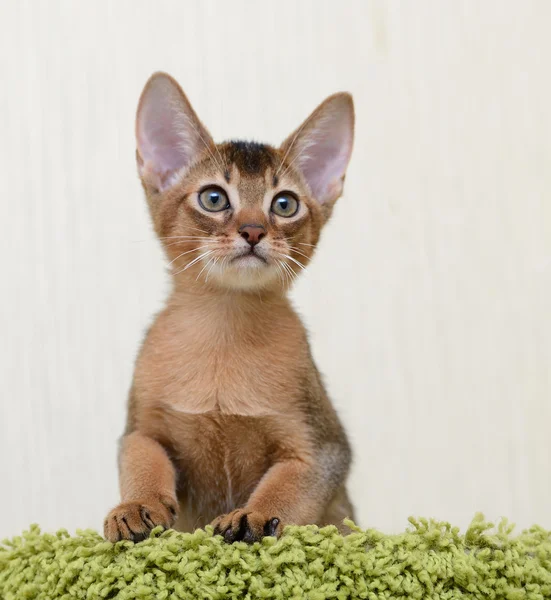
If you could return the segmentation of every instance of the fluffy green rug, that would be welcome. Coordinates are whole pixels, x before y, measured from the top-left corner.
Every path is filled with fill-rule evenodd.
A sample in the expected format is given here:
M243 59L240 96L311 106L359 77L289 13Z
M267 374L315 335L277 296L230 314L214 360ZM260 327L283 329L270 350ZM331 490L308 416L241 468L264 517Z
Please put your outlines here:
M495 529L478 515L464 535L447 523L410 519L411 527L403 534L386 535L374 530L361 531L349 522L355 532L342 538L333 526L322 529L313 526L287 528L280 540L268 538L251 546L241 542L229 546L209 530L189 534L154 531L151 538L140 543L122 542L112 545L94 531L84 531L73 537L63 530L54 535L41 533L37 526L0 546L0 596L1 600L28 599L157 599L283 599L289 598L314 600L356 598L379 599L440 599L473 598L519 600L551 598L551 532L536 526L516 537L512 537L512 527L504 521Z

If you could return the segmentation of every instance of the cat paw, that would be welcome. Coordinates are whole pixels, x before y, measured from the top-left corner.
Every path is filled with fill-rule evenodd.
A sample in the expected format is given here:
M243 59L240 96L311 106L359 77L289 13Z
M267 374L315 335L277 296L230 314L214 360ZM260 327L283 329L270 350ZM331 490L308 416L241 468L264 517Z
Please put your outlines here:
M257 541L266 536L272 536L279 537L283 528L283 526L279 518L275 517L267 517L259 512L249 511L243 508L235 510L233 512L220 516L211 523L214 528L214 533L222 535L225 541L229 543L236 541L243 541L250 543Z
M160 525L166 529L172 526L176 517L176 503L169 499L160 500L155 499L142 502L134 501L122 503L110 511L104 523L104 534L106 539L114 543L121 540L129 540L135 542L141 541L149 537L151 530Z

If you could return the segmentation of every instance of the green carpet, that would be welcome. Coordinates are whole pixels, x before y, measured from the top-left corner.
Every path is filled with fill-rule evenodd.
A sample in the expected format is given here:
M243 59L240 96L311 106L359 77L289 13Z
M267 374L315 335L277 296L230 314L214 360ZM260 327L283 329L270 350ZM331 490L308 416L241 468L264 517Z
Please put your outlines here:
M340 536L334 527L288 527L279 541L269 537L251 546L241 542L229 546L209 530L188 534L155 530L150 538L138 544L122 542L112 545L94 531L84 531L73 537L63 530L54 535L41 533L37 525L21 536L0 545L0 596L1 600L28 599L153 599L257 599L287 598L314 600L356 598L379 599L440 599L473 598L519 600L551 598L551 532L536 526L518 536L512 536L512 528L505 520L495 529L478 515L464 535L447 523L410 519L411 527L403 534L387 535L374 530L361 531L350 523L355 532L345 537Z

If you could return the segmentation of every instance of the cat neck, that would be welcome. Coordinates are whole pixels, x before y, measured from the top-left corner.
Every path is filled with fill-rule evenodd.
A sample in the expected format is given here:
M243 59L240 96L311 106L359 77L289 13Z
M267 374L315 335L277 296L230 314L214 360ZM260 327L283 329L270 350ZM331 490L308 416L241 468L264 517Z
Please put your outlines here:
M286 307L291 308L290 303L285 291L265 289L255 290L234 290L217 287L213 285L189 280L185 282L177 282L174 287L168 303L175 308L180 307L190 310L198 309L202 312L212 310L223 311L229 314L258 313L271 312L276 306L282 308Z
M188 337L191 333L203 345L212 343L217 345L225 341L233 346L241 340L245 340L254 332L261 332L265 341L277 336L289 334L302 330L302 325L287 296L281 292L268 292L254 293L231 290L223 290L201 285L192 284L187 287L176 287L169 299L165 313L175 329L181 329Z

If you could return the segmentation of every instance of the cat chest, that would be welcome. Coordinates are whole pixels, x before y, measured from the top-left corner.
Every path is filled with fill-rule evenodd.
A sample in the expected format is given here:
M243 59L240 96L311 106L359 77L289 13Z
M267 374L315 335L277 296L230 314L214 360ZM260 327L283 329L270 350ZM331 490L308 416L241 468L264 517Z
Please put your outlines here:
M176 465L179 479L180 499L196 512L208 513L210 518L214 518L217 514L231 510L244 502L271 465L273 444L270 440L270 426L264 418L228 416L213 412L199 415L176 415L171 424L171 436L175 445Z
M261 340L257 342L213 339L194 339L190 336L175 343L146 352L137 366L136 379L151 400L162 404L173 411L190 414L200 414L217 411L223 414L257 417L273 415L283 412L299 393L307 364L304 360L302 349L283 340Z

